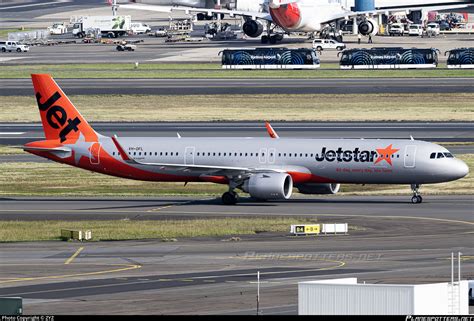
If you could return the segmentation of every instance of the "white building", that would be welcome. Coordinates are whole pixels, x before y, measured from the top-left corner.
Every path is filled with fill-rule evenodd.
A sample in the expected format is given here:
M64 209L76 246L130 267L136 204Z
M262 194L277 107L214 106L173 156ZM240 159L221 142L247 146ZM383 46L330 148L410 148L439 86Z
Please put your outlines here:
M411 285L379 284L363 284L357 283L357 278L346 278L329 280L302 282L298 282L298 315L444 315L461 314L465 315L469 313L468 292L468 281L449 283L442 283Z

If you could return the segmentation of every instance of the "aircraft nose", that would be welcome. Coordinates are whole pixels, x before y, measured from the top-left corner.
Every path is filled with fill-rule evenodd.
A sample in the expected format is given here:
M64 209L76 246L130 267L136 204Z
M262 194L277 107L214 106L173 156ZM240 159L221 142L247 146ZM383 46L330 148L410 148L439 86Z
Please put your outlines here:
M454 179L459 179L465 177L469 172L469 168L466 163L461 160L457 159L454 160L456 161L453 165L451 171Z

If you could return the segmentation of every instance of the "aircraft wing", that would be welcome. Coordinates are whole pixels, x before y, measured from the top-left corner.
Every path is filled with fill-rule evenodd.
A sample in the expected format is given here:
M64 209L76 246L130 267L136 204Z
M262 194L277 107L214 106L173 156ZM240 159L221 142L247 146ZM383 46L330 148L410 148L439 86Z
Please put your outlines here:
M205 13L209 15L216 14L223 14L228 15L231 17L238 16L250 18L254 20L258 18L263 20L272 21L271 15L269 13L263 12L240 11L236 10L220 9L196 8L180 6L174 7L153 5L139 4L127 4L125 5L120 5L120 8L149 11L161 12L182 11L187 14L194 13Z

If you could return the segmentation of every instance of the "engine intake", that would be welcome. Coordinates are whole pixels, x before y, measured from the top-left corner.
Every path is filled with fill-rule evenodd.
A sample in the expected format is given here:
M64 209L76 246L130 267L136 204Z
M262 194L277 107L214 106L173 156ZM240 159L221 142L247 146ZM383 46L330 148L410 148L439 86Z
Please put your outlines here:
M259 21L255 20L247 20L243 25L242 27L243 31L247 36L255 38L255 37L259 37L263 32L264 27L263 26Z
M296 186L299 192L303 194L310 194L314 195L321 194L319 195L328 194L334 194L338 193L340 188L340 184L333 183L329 184L317 184L309 183L307 184L301 184Z
M282 199L288 199L292 196L293 182L292 178L289 174L283 173L260 173L252 176L245 182L242 188L245 192L249 193L253 197L259 199L269 200Z
M375 35L378 33L379 27L378 23L375 20L369 19L360 23L358 26L359 33L366 36L371 35Z

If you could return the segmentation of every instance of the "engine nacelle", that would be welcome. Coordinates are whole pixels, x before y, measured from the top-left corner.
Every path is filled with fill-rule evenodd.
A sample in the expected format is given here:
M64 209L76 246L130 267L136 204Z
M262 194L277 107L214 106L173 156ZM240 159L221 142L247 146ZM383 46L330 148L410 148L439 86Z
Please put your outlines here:
M245 192L249 193L253 197L259 199L269 200L282 199L288 199L292 196L293 182L292 178L289 174L283 173L260 173L252 176L245 182L242 188Z
M255 37L259 37L263 32L264 27L262 23L256 20L247 20L243 25L242 27L243 31L247 36L255 38Z
M377 34L379 30L379 27L378 22L372 19L368 19L366 20L361 22L358 26L359 33L366 36L371 35L375 35Z
M321 194L319 195L326 194L334 194L338 193L340 188L340 184L333 183L329 184L319 184L309 183L307 184L301 184L296 186L300 193L305 194L310 194L314 195Z

